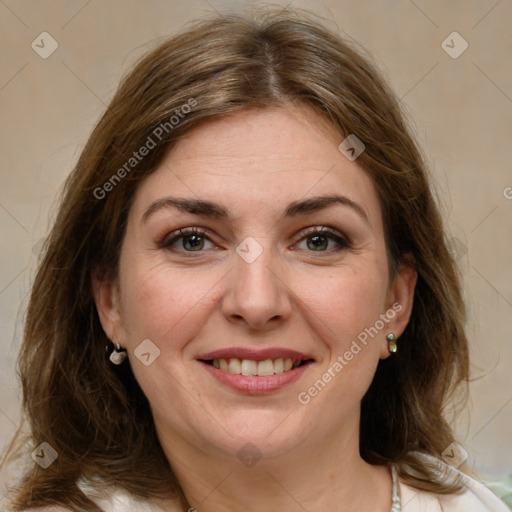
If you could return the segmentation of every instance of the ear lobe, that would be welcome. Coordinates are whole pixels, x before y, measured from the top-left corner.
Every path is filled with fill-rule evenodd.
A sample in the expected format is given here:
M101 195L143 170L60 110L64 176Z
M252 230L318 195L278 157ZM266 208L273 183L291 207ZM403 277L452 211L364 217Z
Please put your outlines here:
M92 286L94 299L99 318L104 331L107 337L111 340L118 338L117 334L120 323L120 317L117 305L118 301L116 284L107 279L102 277L96 272L92 272L91 277Z

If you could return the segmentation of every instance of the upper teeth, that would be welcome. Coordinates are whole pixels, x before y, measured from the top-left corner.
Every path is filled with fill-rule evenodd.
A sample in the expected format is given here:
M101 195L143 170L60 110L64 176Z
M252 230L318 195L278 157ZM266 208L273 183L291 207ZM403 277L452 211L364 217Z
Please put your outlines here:
M236 358L232 358L226 359L222 358L213 360L213 366L215 367L233 374L241 374L247 376L268 376L290 370L295 366L300 365L300 360L296 360L279 358L274 360L270 359L262 361L257 361L245 359L241 360Z

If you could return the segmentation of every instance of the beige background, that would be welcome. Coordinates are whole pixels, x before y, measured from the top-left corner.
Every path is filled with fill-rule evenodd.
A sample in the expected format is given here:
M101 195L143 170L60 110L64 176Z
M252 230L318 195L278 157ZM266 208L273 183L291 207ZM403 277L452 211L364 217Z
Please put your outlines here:
M291 4L308 8L325 17L327 25L360 41L371 53L402 100L412 120L434 174L455 251L465 274L465 288L470 311L469 330L473 361L473 376L479 378L471 386L471 408L457 420L458 441L469 454L470 465L488 477L502 477L512 473L512 348L511 337L512 297L512 142L512 3L508 0L454 1L364 1L337 0L316 2L295 0ZM109 100L122 73L156 40L180 29L186 21L216 10L241 9L245 2L223 2L219 0L152 1L40 1L0 0L0 33L3 63L0 69L1 149L0 221L2 245L0 256L0 449L12 434L19 416L19 388L13 371L21 333L22 320L42 238L47 234L60 185L72 168L91 130ZM58 48L47 60L40 57L30 45L45 30L58 42ZM443 48L441 43L455 30L470 46L455 60ZM451 38L446 43L459 51L461 41Z

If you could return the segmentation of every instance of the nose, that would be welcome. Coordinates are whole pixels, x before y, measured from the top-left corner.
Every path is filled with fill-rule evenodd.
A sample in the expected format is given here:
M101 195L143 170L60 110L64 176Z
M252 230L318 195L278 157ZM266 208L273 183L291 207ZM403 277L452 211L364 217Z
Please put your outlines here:
M254 330L264 331L272 329L289 318L291 311L290 290L283 278L283 273L279 268L270 248L266 247L261 254L255 261L249 262L236 255L233 269L228 275L227 289L222 302L223 315L231 322L244 324Z

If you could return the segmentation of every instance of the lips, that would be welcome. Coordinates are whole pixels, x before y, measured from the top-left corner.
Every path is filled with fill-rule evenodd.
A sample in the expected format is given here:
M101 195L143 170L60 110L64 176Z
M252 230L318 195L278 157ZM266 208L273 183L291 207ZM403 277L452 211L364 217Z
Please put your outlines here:
M235 348L221 349L203 354L197 358L203 365L208 372L220 382L244 394L266 394L276 391L286 385L297 380L314 360L310 355L293 350L276 348L263 349L259 350L236 347Z

